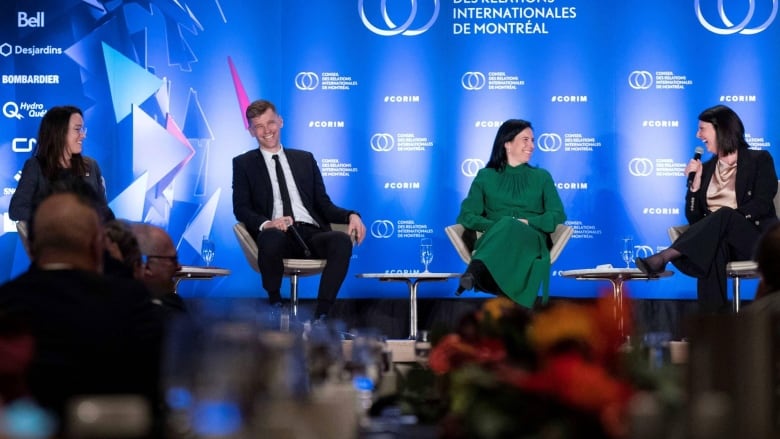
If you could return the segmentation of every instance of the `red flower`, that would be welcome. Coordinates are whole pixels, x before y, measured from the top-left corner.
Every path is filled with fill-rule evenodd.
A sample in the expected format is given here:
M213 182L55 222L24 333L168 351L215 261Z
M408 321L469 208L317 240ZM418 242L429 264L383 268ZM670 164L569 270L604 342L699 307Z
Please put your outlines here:
M596 364L585 361L583 357L575 353L570 353L549 357L546 367L516 382L522 389L554 396L562 402L589 412L599 413L609 408L624 407L632 393L631 386L624 382L613 377L602 367Z
M476 343L472 344L464 342L458 334L450 334L443 337L432 349L429 359L429 365L434 372L438 374L444 374L467 363L476 363L480 364L493 363L503 361L506 357L506 350L503 344L500 340L489 338L479 338Z

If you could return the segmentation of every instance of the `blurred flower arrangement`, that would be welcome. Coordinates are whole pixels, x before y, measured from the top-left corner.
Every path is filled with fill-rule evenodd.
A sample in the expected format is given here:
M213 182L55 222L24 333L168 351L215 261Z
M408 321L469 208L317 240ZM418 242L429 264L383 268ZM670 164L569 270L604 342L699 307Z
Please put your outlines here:
M610 295L588 305L562 302L532 312L503 297L487 300L480 309L462 320L456 331L436 335L427 367L421 367L408 374L400 395L402 408L417 415L423 421L439 423L442 438L628 438L630 433L629 406L632 396L639 392L656 391L664 386L672 389L667 405L678 404L681 399L677 381L650 368L640 350L627 348L620 326L629 334L632 326L630 312L619 316Z

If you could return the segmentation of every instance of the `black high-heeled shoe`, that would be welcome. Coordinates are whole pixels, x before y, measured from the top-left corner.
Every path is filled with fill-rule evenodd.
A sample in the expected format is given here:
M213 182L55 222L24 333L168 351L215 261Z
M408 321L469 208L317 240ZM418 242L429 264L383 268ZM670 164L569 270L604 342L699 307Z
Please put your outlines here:
M654 267L649 260L651 258L646 258L636 257L635 260L635 264L637 268L645 274L652 278L658 276L665 271L665 263L658 267Z
M459 282L459 286L455 293L456 296L460 296L464 291L473 289L475 284L475 278L473 274L469 272L466 272L460 277Z

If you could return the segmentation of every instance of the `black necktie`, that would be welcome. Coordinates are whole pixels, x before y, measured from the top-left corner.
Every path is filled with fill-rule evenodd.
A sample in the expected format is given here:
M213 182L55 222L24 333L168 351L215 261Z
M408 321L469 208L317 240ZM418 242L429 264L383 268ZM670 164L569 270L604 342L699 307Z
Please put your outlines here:
M293 217L293 213L291 201L286 181L279 158L278 154L274 154L272 157L275 162L275 168L280 191L282 200L283 208L283 216L288 216Z

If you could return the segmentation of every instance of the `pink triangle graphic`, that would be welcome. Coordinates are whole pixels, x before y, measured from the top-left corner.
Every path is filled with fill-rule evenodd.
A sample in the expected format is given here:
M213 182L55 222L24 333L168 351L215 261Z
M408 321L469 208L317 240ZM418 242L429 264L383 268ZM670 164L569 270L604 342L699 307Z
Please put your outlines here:
M240 108L243 121L246 129L250 128L245 116L246 108L249 106L250 102L248 97L235 66L232 61L231 57L228 57L228 61L237 97Z

